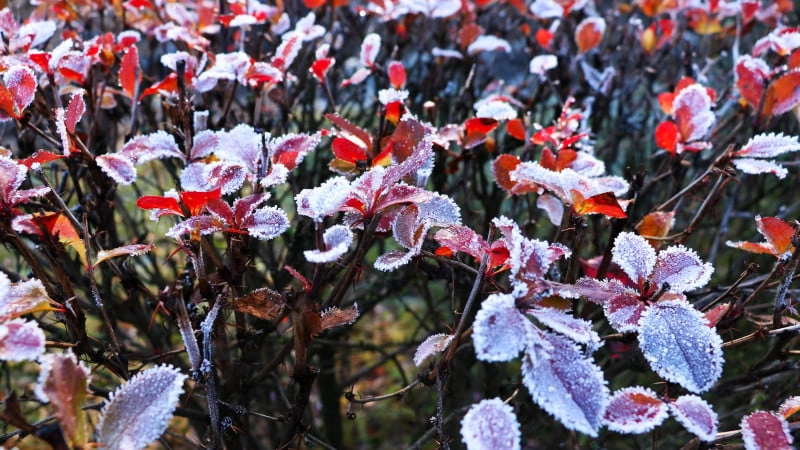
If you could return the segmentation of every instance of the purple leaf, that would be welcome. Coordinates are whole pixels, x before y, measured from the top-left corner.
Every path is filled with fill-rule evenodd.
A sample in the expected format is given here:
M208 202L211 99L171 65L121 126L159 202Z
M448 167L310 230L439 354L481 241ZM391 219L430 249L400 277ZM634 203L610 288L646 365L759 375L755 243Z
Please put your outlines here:
M549 357L534 363L525 358L522 365L523 382L530 392L533 399L538 405L557 419L567 428L595 437L602 423L602 418L608 401L609 391L600 368L571 341L552 333L542 332L541 334L550 347L547 351Z
M520 449L520 441L521 437L520 426L511 406L504 404L502 400L498 398L484 400L477 404L473 405L464 417L461 423L461 431L462 439L468 450L494 450L499 449L516 450Z
M35 360L43 354L45 349L45 335L36 322L19 319L13 319L0 324L0 360L7 361L14 361Z
M243 185L247 178L248 174L247 167L237 162L218 161L205 165L202 173L203 183L209 186L213 189L220 188L223 195L235 192Z
M209 215L203 215L199 216L193 216L171 227L165 234L166 236L176 240L180 240L181 236L188 235L194 232L197 232L201 235L206 235L221 231L225 228L225 224L216 217Z
M249 235L262 240L269 240L274 238L281 234L289 228L289 221L285 212L281 209L277 207L264 207L257 210L242 223L241 227L247 229Z
M614 243L614 247L612 251L612 261L618 264L620 267L634 283L640 283L649 277L656 263L657 256L655 251L645 239L631 232L624 232L618 235Z
M100 169L118 184L123 185L130 185L137 179L137 171L134 162L129 158L120 154L105 154L96 157L96 162Z
M190 158L194 160L207 157L216 151L220 141L220 136L216 132L209 130L202 130L194 135L193 140L193 144L190 153Z
M740 425L746 450L790 450L794 448L792 445L793 437L789 430L789 427L786 419L774 413L765 411L758 411L743 418Z
M713 410L709 404L699 397L694 395L684 395L669 404L670 411L677 421L681 423L686 429L697 436L702 440L707 442L711 442L716 438L718 422L717 414Z
M446 350L450 343L454 337L454 335L450 334L441 333L430 336L418 346L417 350L413 358L414 364L419 367L427 358L435 354Z
M539 323L564 336L578 343L586 345L589 351L593 351L600 347L601 343L599 335L592 328L592 323L588 321L575 317L566 311L550 308L542 308L535 307L526 312L534 317Z
M622 433L633 434L639 434L647 432L660 425L668 415L668 405L658 397L653 391L647 388L636 386L621 389L613 394L605 410L604 422L610 430Z
M714 384L721 374L723 360L721 344L722 340L713 329L708 326L707 319L689 303L684 300L671 300L656 303L650 306L640 320L639 341L641 350L655 372L665 379L679 384L691 392L698 393L706 391Z
M581 294L591 301L601 305L609 324L621 333L637 331L642 314L648 307L647 303L641 301L637 292L624 286L619 280L613 279L602 281L589 278L581 278L576 282L575 286Z
M797 136L787 136L782 133L763 133L752 137L739 151L734 152L734 156L740 157L761 158L772 158L790 152L800 151L800 142Z
M335 225L324 232L323 239L325 246L325 250L317 250L305 251L304 255L309 262L318 263L324 263L336 261L341 256L347 252L349 247L353 241L353 235L351 230L347 227L343 225Z
M709 281L714 269L710 263L703 263L696 252L681 245L670 247L659 252L655 267L650 279L660 288L666 283L669 287L669 291L679 293L685 292L705 285Z
M493 294L484 300L475 318L473 326L473 339L476 356L481 361L508 361L517 357L525 348L533 337L534 326L519 310L516 306L514 297L507 294Z
M128 141L118 153L128 158L136 164L141 164L148 161L169 157L176 157L184 160L186 159L181 151L172 135L162 130L160 130L148 135L138 136Z
M109 398L102 410L97 428L97 441L104 448L142 449L151 442L159 438L166 428L172 416L180 395L183 391L183 383L186 378L178 369L168 365L160 365L139 373L117 389Z

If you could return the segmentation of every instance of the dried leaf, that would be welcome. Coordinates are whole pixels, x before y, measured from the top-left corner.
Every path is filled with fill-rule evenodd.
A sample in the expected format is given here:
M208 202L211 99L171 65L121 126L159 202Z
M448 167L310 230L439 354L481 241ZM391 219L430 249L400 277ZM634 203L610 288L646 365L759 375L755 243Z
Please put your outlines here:
M327 329L339 326L352 325L359 316L359 312L356 304L354 304L352 308L348 310L345 310L334 307L327 309L320 314L320 327L323 331Z
M225 307L233 310L252 315L264 320L272 320L278 317L282 311L285 305L285 299L280 293L268 288L262 288L253 291L240 298L235 299L230 303L225 305Z
M97 253L95 260L92 267L96 267L101 262L114 257L125 255L136 256L144 254L153 249L156 246L152 244L131 244L108 250L102 250Z
M606 28L606 23L604 19L600 17L587 17L575 28L575 41L578 47L579 53L583 54L595 48L602 41Z

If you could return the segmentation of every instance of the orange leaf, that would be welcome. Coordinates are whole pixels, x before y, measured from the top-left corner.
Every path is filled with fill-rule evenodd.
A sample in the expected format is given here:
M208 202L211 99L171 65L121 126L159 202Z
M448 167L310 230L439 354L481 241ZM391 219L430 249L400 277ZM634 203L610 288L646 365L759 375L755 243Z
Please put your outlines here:
M671 92L665 92L658 95L657 99L660 107L663 112L668 115L672 115L673 111L673 106L672 106L675 94Z
M5 85L0 84L0 111L4 112L9 116L16 119L20 117L19 113L17 110L16 103L10 91L6 87Z
M510 193L513 193L514 189L518 182L511 180L510 174L521 162L518 157L510 154L502 154L493 162L492 169L495 180L500 187Z
M610 217L619 218L623 218L627 217L626 213L621 207L618 202L615 195L611 192L595 195L587 199L577 190L571 190L574 211L579 215L596 214L602 214Z
M772 115L780 115L792 109L800 103L800 69L795 69L786 73L775 80L768 86L762 110L762 118Z
M605 21L599 17L590 17L583 20L577 27L575 33L575 41L581 54L588 52L597 46L602 40L606 27Z
M792 244L791 241L795 231L794 227L782 220L776 217L762 217L757 219L757 228L767 239L774 247L777 251L776 255L781 255L790 249Z
M85 245L82 239L68 218L64 215L60 213L50 213L36 217L34 220L44 226L53 237L57 237L61 244L71 247L76 250L80 259L84 266L88 265L87 263Z
M646 238L650 237L657 238L661 238L666 237L673 225L675 213L673 211L667 212L662 212L656 211L645 216L636 227L638 234ZM661 241L656 239L648 239L649 244L657 250L661 245Z

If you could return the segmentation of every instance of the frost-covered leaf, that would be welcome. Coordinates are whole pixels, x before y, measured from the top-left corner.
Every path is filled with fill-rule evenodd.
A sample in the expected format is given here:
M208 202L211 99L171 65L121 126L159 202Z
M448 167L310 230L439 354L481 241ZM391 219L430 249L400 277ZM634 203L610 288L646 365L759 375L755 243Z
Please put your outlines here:
M296 195L297 210L298 214L304 215L313 219L318 222L327 216L332 215L339 210L351 192L350 183L346 178L341 176L327 180L319 186L311 189L305 189Z
M14 361L35 360L43 354L45 349L45 337L43 332L36 322L26 320L17 318L0 323L0 360L7 361Z
M108 250L102 250L98 252L93 263L95 267L101 262L111 258L124 255L137 256L147 253L155 247L153 244L130 244L127 245Z
M30 279L26 281L21 281L8 286L8 279L3 275L7 289L4 294L0 288L0 321L5 321L23 316L23 315L40 311L49 311L56 310L60 305L50 298L42 282L38 279Z
M166 428L172 416L180 395L183 391L183 383L186 378L179 370L169 365L161 365L140 372L114 391L102 409L97 427L97 443L106 448L141 449L160 437Z
M316 263L325 263L335 261L347 251L353 240L353 235L351 230L347 227L343 225L334 225L323 233L323 241L325 246L325 250L315 250L305 251L304 255L309 262Z
M786 419L787 419L799 411L800 411L800 396L794 396L785 400L780 406L777 412Z
M137 179L137 171L134 162L128 157L118 154L104 154L96 157L95 160L102 171L117 183L121 185L130 185Z
M658 253L657 260L650 279L659 289L665 284L669 284L669 291L680 293L701 287L708 283L714 268L710 263L703 263L695 251L680 245L670 247Z
M484 300L475 318L473 326L473 340L477 359L484 361L508 361L517 357L525 348L532 337L533 324L517 309L514 297L507 294L493 294Z
M413 358L413 361L416 366L420 366L427 358L435 354L446 350L450 343L455 336L451 334L440 333L427 337L418 347Z
M511 407L498 398L483 400L479 403L472 406L461 422L461 431L462 439L468 450L495 450L499 449L516 450L520 449L520 440L521 436L520 425Z
M711 110L712 100L708 93L707 89L700 84L696 83L680 90L675 97L673 101L673 116L681 136L683 142L690 142L703 139L709 131L715 120L714 114Z
M718 420L717 415L709 404L698 396L692 395L683 395L678 398L669 404L670 411L677 421L681 423L686 429L697 436L702 440L708 442L713 442L717 434Z
M704 316L686 301L678 300L656 302L650 306L640 320L639 337L640 348L653 370L665 379L679 384L691 392L698 393L706 391L715 383L721 374L723 361L722 352L722 341L714 329L710 328Z
M529 71L533 74L535 74L542 78L546 76L546 72L557 67L558 65L558 60L556 56L549 54L543 55L537 55L530 61L529 66Z
M547 357L534 364L527 358L523 359L522 371L524 383L534 400L539 406L552 415L567 428L595 437L602 423L602 418L608 401L609 391L600 368L571 341L556 334L542 332L541 335L548 344Z
M749 174L773 174L780 179L785 178L788 173L787 169L774 161L749 158L737 158L733 160L734 167L744 173Z
M648 306L645 302L641 301L637 292L624 286L619 280L614 279L602 281L589 278L581 278L576 282L575 286L581 294L591 301L599 304L603 307L606 318L611 326L620 332L635 332L638 328L640 319Z
M795 68L785 73L772 81L768 87L764 99L762 110L765 116L771 115L776 116L789 111L796 107L800 102L800 69Z
M614 242L614 246L612 252L612 261L618 265L630 278L635 283L640 283L649 277L653 270L656 264L657 256L655 251L644 238L633 233L629 232L623 232L618 235Z
M567 311L551 308L544 308L535 307L526 312L534 317L539 323L564 336L578 343L586 345L589 351L593 351L600 347L601 343L599 335L592 329L592 323L588 321L575 317Z
M267 145L271 159L274 164L282 164L290 171L297 167L308 153L314 150L319 143L322 134L318 132L313 134L300 133L298 134L290 134L272 139Z
M613 394L605 410L604 423L610 430L622 433L633 434L639 434L647 432L660 425L668 416L668 406L650 389L637 386L621 389Z
M601 17L587 17L579 23L575 30L575 41L578 47L579 53L585 53L594 48L602 41L606 28L606 21Z
M225 305L226 308L252 315L264 320L272 320L279 316L285 305L285 300L283 295L269 288L259 288Z
M185 158L172 134L159 130L155 132L147 135L138 136L132 139L125 144L119 153L127 157L136 164L141 164L145 162L157 159L172 157L178 158L184 160Z
M71 449L83 447L88 441L86 414L83 410L84 403L89 393L90 370L82 361L78 361L72 351L60 354L47 354L42 357L40 373L34 391L39 399L44 402L50 402L65 438Z
M320 314L320 331L339 326L349 325L353 324L360 314L355 303L352 308L346 310L335 307L332 307L325 310Z
M511 47L508 41L505 40L492 35L479 35L467 48L467 55L475 55L478 53L486 51L502 51L507 53L511 51Z
M790 152L800 151L800 142L797 136L787 136L782 133L763 133L752 137L739 151L734 152L734 156L740 157L759 158L772 158Z
M517 111L507 101L501 100L492 100L490 101L481 103L476 112L476 117L481 118L489 118L498 121L507 120L511 120L517 117Z
M788 422L781 416L772 412L762 411L757 411L743 418L740 425L746 450L790 450L794 448L792 445L793 437L789 430Z
M247 229L248 234L258 239L265 240L273 239L284 232L289 228L289 221L285 212L281 209L277 207L265 207L255 211L241 226Z

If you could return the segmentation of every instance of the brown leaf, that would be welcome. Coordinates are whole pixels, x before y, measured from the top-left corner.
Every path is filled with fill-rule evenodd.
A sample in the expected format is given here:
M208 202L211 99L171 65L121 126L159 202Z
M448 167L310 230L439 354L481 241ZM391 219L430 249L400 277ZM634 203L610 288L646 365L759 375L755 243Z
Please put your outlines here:
M348 310L342 310L338 308L331 308L325 311L321 315L321 329L324 330L337 326L350 325L356 320L360 313L355 305L354 307Z
M265 320L271 320L277 318L285 305L285 302L282 294L268 288L262 288L251 292L246 295L235 300L225 306L226 308L252 315Z

